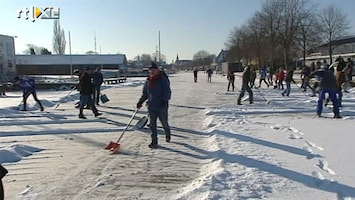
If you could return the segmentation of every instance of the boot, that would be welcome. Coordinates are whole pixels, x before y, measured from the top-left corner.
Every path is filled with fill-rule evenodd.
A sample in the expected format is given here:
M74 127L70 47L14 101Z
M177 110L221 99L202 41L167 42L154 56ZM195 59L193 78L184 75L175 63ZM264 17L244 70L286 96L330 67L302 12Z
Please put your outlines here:
M86 118L83 114L83 108L80 108L79 117L81 119L86 119Z
M81 119L86 119L86 118L81 112L79 115L80 120Z
M25 107L27 107L25 103L23 105L23 109L20 111L27 111L27 108Z
M148 145L149 148L156 149L159 147L157 146L159 145L155 144L152 143Z
M166 142L170 142L171 140L171 136L170 135L166 135Z
M333 118L339 119L342 118L339 114L335 114Z
M39 104L41 112L42 111L44 111L44 108L40 101L38 99L37 103Z

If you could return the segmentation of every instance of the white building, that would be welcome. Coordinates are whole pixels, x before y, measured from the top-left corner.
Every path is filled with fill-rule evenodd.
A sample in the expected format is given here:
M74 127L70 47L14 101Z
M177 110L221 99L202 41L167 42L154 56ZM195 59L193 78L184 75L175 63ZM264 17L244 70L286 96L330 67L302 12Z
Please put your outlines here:
M16 66L14 41L14 37L13 36L9 36L3 35L0 34L0 82L6 82L11 81L16 73Z
M70 75L73 69L78 69L82 72L86 66L94 69L97 67L104 69L117 70L123 73L125 72L127 65L127 60L125 54L98 54L96 55L16 55L16 60L17 74L20 75Z

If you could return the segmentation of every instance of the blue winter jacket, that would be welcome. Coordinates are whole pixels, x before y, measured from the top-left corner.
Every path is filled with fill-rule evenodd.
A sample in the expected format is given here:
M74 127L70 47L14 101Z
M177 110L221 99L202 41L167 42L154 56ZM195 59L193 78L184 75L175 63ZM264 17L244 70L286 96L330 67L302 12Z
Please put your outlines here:
M19 84L22 89L24 94L26 94L30 92L33 92L35 89L35 80L31 78L24 78L20 80L20 84Z
M171 97L171 93L170 84L168 78L161 73L160 73L153 87L150 84L150 78L147 79L144 85L143 89L143 93L139 101L139 104L143 104L147 99L148 109L152 111L157 111L161 108L164 107L168 107L168 101L169 101Z
M320 79L320 87L321 89L330 90L337 90L337 84L336 79L334 74L329 70L327 70L321 69L317 71L312 73L311 76L318 76Z

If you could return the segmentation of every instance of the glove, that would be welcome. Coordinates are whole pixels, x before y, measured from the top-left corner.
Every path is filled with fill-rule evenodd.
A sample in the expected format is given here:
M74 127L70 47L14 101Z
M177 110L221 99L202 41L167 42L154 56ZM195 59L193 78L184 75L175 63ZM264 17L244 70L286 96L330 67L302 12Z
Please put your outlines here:
M142 107L142 103L138 102L136 106L138 109Z

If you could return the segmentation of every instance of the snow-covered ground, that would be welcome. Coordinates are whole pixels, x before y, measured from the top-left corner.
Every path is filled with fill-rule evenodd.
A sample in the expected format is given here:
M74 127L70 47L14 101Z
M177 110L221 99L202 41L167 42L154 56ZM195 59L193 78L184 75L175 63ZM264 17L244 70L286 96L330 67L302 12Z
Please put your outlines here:
M121 148L117 155L103 148L111 141L116 141L121 134L134 111L136 103L140 96L144 79L128 79L127 83L114 85L103 85L103 91L111 100L98 108L104 114L99 118L95 118L90 110L83 110L88 119L79 119L74 104L79 97L76 90L67 97L69 91L37 91L46 109L41 113L33 100L29 98L29 112L18 111L18 106L21 101L21 92L8 92L6 97L0 97L1 122L0 141L0 162L9 170L9 174L3 179L6 199L78 199L83 200L92 199L109 200L116 199L241 199L355 199L355 160L354 153L355 90L351 88L350 93L344 93L343 107L341 111L342 119L333 119L332 108L324 108L323 115L330 118L319 118L315 116L316 97L310 97L310 91L304 93L294 84L290 97L282 97L280 90L263 87L254 90L254 104L250 105L246 98L239 107L236 102L241 80L236 76L236 92L227 92L227 79L219 75L213 75L211 84L206 82L206 74L199 72L198 82L194 84L192 72L183 72L169 76L173 93L169 111L169 119L172 131L172 142L166 143L162 134L159 141L160 148L152 150L147 147L150 142L150 133L147 127L140 130L130 127L120 142ZM133 121L133 125L142 117L146 115L146 108L142 108ZM164 134L160 126L159 131Z

